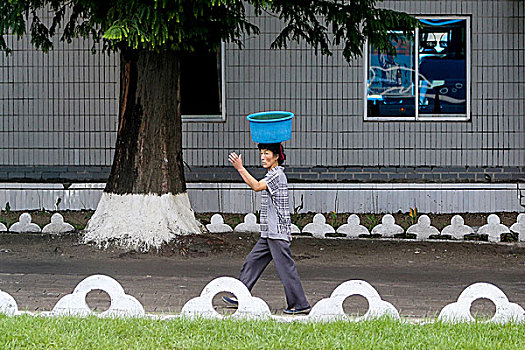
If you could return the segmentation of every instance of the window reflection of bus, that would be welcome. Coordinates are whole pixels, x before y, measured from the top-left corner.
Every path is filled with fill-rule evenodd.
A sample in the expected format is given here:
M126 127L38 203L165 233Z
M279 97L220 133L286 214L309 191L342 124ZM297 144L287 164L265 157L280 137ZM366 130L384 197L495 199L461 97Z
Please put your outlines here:
M465 28L463 20L454 20L440 21L422 20L424 27L420 30L419 41L419 113L426 114L457 114L466 113L466 87Z
M369 94L367 97L368 103L368 115L372 117L377 116L413 116L415 112L414 82L414 69L409 68L401 65L393 65L389 66L383 65L381 66L371 66L369 73L370 78L368 82Z
M419 30L417 55L418 75L417 107L419 114L466 114L467 89L466 72L466 28L464 19L453 19L451 20L421 20L424 27ZM394 117L399 116L415 116L416 93L414 89L415 75L415 68L394 64L396 60L386 55L372 54L369 72L367 104L368 116ZM413 62L414 58L412 54L412 59L402 61Z
M397 94L393 95L383 94L381 95L371 95L367 96L367 101L368 105L367 108L369 117L375 117L379 116L384 117L393 116L391 117L410 116L415 115L415 110L414 95L411 94L407 95L401 95Z

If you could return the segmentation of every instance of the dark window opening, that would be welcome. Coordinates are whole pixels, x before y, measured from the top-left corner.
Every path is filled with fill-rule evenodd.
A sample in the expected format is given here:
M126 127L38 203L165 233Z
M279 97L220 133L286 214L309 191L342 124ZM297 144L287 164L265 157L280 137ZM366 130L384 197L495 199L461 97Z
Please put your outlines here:
M181 60L181 112L183 116L199 117L214 116L218 116L222 114L221 97L221 54L220 49L216 52L197 52L183 56Z

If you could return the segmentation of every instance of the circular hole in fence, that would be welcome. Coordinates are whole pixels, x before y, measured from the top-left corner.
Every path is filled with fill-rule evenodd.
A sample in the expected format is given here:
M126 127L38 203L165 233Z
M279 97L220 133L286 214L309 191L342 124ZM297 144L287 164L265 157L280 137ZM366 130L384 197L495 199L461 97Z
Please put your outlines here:
M360 295L353 295L346 298L343 303L343 309L346 315L353 317L358 317L363 316L367 312L369 308L369 304L367 299Z
M219 292L213 297L212 302L213 307L215 311L219 313L220 315L225 316L231 315L237 311L237 307L223 299L223 297L227 299L227 298L237 300L237 297L233 293L227 292Z
M481 298L474 301L471 305L470 311L472 316L478 321L485 321L490 319L494 316L496 311L496 307L494 303L490 300L485 298Z
M108 293L100 289L96 289L89 292L86 296L86 302L88 306L92 311L96 313L100 313L108 310L111 304L111 299Z

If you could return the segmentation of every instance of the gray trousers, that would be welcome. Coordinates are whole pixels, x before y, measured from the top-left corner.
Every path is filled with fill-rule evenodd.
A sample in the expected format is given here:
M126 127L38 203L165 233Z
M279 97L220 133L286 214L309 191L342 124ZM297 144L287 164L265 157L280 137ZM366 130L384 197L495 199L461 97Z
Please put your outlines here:
M245 284L247 288L251 291L256 282L269 263L273 260L280 279L284 287L288 308L302 309L310 306L306 299L302 285L297 271L296 266L291 254L290 243L284 240L274 239L260 238L247 257L241 269L239 280Z

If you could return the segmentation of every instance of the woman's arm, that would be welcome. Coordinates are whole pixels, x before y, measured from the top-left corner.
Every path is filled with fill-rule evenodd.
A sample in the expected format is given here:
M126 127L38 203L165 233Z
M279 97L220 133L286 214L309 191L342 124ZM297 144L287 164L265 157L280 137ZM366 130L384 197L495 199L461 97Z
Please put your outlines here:
M243 166L242 161L242 155L238 155L234 152L229 155L229 161L239 173L247 185L255 191L261 191L267 188L266 182L261 180L261 181L256 180Z

